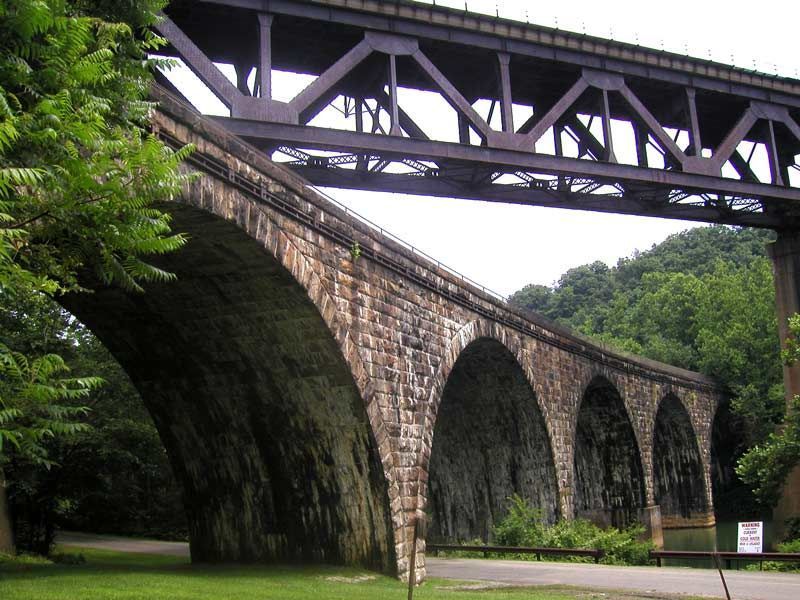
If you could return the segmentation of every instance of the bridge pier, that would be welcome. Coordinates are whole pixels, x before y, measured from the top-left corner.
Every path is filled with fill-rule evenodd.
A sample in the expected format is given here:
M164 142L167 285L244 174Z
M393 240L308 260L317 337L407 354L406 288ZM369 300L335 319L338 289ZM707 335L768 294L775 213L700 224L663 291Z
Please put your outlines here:
M661 513L661 507L658 505L650 505L641 510L640 520L645 527L645 534L646 538L651 540L657 549L663 549L664 545L662 520Z
M788 318L796 313L800 313L800 235L796 232L780 232L776 241L766 247L772 261L776 295L776 312L778 323L778 331L782 346L789 335ZM784 484L781 500L775 508L773 514L777 537L782 536L785 519L800 516L800 467L795 467ZM783 367L783 376L787 411L791 410L793 397L800 394L800 363Z

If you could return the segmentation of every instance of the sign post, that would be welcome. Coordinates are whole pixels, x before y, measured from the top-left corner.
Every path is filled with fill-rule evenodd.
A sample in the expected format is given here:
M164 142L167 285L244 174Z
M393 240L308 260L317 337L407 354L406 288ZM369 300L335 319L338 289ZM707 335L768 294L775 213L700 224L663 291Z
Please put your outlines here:
M738 553L761 553L763 550L763 522L760 521L756 522L738 522Z

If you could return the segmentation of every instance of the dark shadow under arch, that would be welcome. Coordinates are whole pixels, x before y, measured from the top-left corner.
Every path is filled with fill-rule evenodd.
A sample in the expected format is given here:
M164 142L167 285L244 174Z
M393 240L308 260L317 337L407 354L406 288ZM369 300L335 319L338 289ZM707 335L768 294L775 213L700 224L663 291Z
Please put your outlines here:
M574 453L575 489L574 504L576 517L589 519L601 525L625 526L639 518L639 512L645 505L644 479L640 453L635 435L623 401L615 387L606 378L596 377L588 385L582 399L577 420Z
M513 494L519 494L541 510L545 520L552 522L558 516L558 496L554 461L547 430L534 393L516 358L504 345L493 339L479 338L468 345L457 359L444 387L435 425L429 466L428 509L431 518L427 536L430 541L462 541L490 537L491 529L507 513L507 498Z
M763 509L758 505L749 487L741 482L735 471L738 459L747 448L747 425L742 417L733 411L729 398L717 408L712 422L710 452L712 495L716 520L738 520L744 515L756 521L762 514Z
M359 564L389 572L395 571L394 544L386 480L365 407L338 345L306 291L276 259L237 226L196 208L170 205L175 230L189 233L191 240L183 250L160 258L158 265L177 274L176 282L147 286L147 293L138 295L107 288L65 299L64 304L97 334L131 377L153 417L183 490L189 523L192 558L196 561L310 560Z
M708 510L702 462L696 436L688 413L678 398L671 394L662 399L656 414L653 437L653 470L655 503L659 506L664 527L690 525L693 518L704 519Z

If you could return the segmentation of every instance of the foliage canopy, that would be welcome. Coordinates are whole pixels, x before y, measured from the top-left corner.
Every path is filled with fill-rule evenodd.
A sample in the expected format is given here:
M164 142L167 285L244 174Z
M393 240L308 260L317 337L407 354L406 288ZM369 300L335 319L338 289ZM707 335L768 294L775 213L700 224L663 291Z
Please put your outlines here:
M569 269L554 286L529 285L511 296L511 304L534 311L620 349L716 377L733 391L732 412L721 410L718 419L725 422L726 435L717 435L718 449L725 445L725 456L717 454L716 480L724 487L737 487L733 470L738 457L754 444L763 453L761 446L782 419L785 409L771 267L764 248L774 234L763 231L714 226L692 229L673 236L648 251L620 260L614 268L598 262ZM717 489L718 505L740 513L753 511L752 502L737 492L722 502L722 491ZM765 473L766 464L761 462L762 475L773 479L780 476L783 466ZM774 495L757 493L763 504L772 503Z
M175 250L185 242L183 235L170 233L169 215L155 206L176 194L187 177L177 167L191 148L174 152L147 132L147 118L152 107L146 100L153 63L146 55L164 42L148 30L164 2L153 0L119 3L83 0L6 0L0 4L0 293L13 298L39 293L52 295L83 290L83 281L90 280L140 291L142 281L170 279L173 275L148 262L146 257ZM53 355L29 359L4 347L1 352L6 382L0 401L4 424L0 437L20 451L34 447L18 443L34 434L18 423L31 407L21 394L25 369L52 376L67 367ZM47 385L55 386L60 400L97 386L97 380L80 379L65 383L51 379ZM50 415L64 420L60 426L51 421L39 434L75 432L74 413L60 411ZM28 414L29 427L38 421ZM108 19L119 14L128 21Z
M0 338L26 355L58 354L71 366L71 379L87 374L102 377L106 384L92 391L91 396L65 400L60 403L72 409L89 408L88 414L79 414L81 430L67 436L45 437L42 442L46 449L49 468L39 466L22 453L12 452L3 469L9 481L8 498L18 548L47 553L50 533L56 527L85 531L186 539L186 522L179 489L157 431L145 406L126 374L97 338L54 301L41 294L13 301L0 294Z
M186 237L170 232L170 215L159 208L159 203L171 199L190 176L178 168L192 148L173 151L148 132L148 116L153 107L147 100L152 68L160 63L147 57L165 43L149 29L166 2L162 0L1 0L0 5L0 301L13 311L37 296L82 292L93 285L116 285L130 291L143 291L142 282L169 280L174 276L150 262L153 256L179 249ZM54 437L85 435L88 394L102 383L95 376L68 377L66 362L49 347L15 346L7 328L0 344L0 468L14 475L9 490L24 488L28 476L53 465Z
M742 456L737 467L737 473L743 481L751 487L758 498L766 504L773 506L779 501L784 481L794 467L800 463L800 396L794 396L791 407L778 430L770 433L762 442L757 444ZM800 358L800 315L796 314L789 319L790 337L781 356L787 365L795 364ZM800 537L795 542L800 543Z

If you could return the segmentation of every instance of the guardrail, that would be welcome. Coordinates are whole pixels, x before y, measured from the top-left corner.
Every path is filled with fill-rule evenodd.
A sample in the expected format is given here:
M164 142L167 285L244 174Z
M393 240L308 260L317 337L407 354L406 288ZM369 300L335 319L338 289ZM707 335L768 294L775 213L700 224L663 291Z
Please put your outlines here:
M604 550L591 549L549 548L525 547L516 547L481 545L463 545L433 544L427 543L426 550L433 553L438 556L438 552L449 552L453 551L466 552L482 552L485 558L490 553L525 554L534 554L539 561L543 555L566 556L581 556L593 558L596 564L605 556Z
M402 246L411 252L434 264L440 269L449 273L461 281L479 289L485 293L494 297L504 303L509 302L507 297L487 287L464 275L458 271L435 258L365 217L334 198L318 187L307 183L307 187L327 200L335 205L349 215L353 217L374 230L381 235L388 238Z
M726 568L731 568L732 561L737 560L746 560L762 562L765 561L775 561L800 562L800 553L750 553L728 552L698 551L650 551L649 555L651 559L655 559L658 567L662 567L662 559L713 559L715 556L724 560Z

